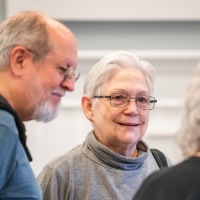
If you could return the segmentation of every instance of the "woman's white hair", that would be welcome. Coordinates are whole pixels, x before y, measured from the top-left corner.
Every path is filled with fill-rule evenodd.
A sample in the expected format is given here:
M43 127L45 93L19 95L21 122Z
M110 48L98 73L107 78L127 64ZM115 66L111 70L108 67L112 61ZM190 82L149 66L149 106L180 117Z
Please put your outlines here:
M98 62L90 69L88 74L87 74L84 86L84 95L90 96L91 97L95 95L100 95L101 91L103 87L106 87L106 83L115 75L121 71L123 69L136 69L140 70L143 74L147 83L148 88L150 92L152 92L154 79L155 71L154 67L148 62L146 61L140 60L137 56L125 51L118 51L120 52L115 52L108 55L104 57Z
M184 157L187 158L194 155L196 153L200 151L200 65L195 71L191 81L187 88L187 92L185 97L184 108L184 113L183 115L181 127L177 133L177 141L182 151Z
M23 11L15 15L10 17L4 21L0 25L0 70L4 70L8 68L10 60L10 51L16 46L20 45L25 47L33 52L33 61L40 61L47 54L52 50L53 46L48 34L47 27L47 22L46 17L42 14L38 12L34 11Z

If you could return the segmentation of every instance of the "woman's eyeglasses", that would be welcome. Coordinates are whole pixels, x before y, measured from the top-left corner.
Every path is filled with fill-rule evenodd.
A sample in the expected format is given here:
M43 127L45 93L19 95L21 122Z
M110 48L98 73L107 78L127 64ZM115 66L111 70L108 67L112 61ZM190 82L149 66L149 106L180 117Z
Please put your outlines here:
M144 110L151 110L155 107L155 103L157 103L157 101L154 97L150 96L142 95L143 96L133 97L129 96L131 95L123 94L112 94L114 95L106 96L93 96L93 98L109 98L110 100L110 105L114 107L120 108L124 108L128 106L131 99L135 99L134 100L138 108Z
M63 67L59 67L60 70L63 76L63 81L67 80L68 79L72 79L73 81L77 81L80 76L80 73L76 71L75 70L73 67L70 67L66 69ZM38 54L34 51L31 49L25 47L29 52L38 56Z

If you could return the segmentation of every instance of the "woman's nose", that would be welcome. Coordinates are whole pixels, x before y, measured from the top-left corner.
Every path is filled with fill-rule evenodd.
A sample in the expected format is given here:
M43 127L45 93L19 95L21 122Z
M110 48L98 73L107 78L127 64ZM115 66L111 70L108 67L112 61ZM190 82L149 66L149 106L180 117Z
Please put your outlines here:
M135 101L135 99L130 99L130 101L129 101L127 106L124 112L127 114L138 114L138 109L137 105Z

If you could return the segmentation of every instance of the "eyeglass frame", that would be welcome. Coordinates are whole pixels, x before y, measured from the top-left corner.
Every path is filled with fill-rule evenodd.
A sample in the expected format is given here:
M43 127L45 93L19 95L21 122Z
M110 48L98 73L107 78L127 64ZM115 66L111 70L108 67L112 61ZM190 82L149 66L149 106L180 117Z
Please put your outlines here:
M157 103L157 99L156 101L155 97L146 95L136 97L132 97L129 95L125 95L130 98L129 99L127 102L127 105L125 106L121 106L123 107L116 106L111 103L112 99L112 97L115 95L103 96L101 95L97 96L99 95L95 95L91 98L109 98L110 100L110 104L112 107L121 108L125 108L130 104L130 100L132 99L134 100L136 105L138 109L143 110L151 110L155 107L155 103ZM149 109L146 109L139 107L137 103L137 99L138 99L142 97L146 97L144 96L149 97L154 99L150 100L150 102L149 102L151 106L151 103L153 103L153 107ZM152 100L153 102L151 102Z
M73 77L75 82L79 79L80 75L80 72L75 71L72 67L70 67L66 69L63 76L63 80L65 80L69 78Z
M75 71L72 67L68 67L66 70L65 68L60 66L61 69L62 67L63 71L65 70L65 73L64 71L63 74L63 81L65 81L69 78L72 78L72 76L75 82L79 79L80 75L80 72ZM38 56L39 56L38 53L37 53L31 49L26 47L25 47L29 52Z

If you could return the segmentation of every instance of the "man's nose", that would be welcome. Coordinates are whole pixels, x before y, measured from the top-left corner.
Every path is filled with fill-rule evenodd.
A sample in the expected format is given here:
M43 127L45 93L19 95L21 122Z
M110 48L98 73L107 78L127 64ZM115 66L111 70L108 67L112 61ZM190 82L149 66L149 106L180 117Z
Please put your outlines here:
M70 91L70 92L74 91L75 87L75 80L72 78L68 78L64 79L61 83L61 87L65 89L66 91Z

